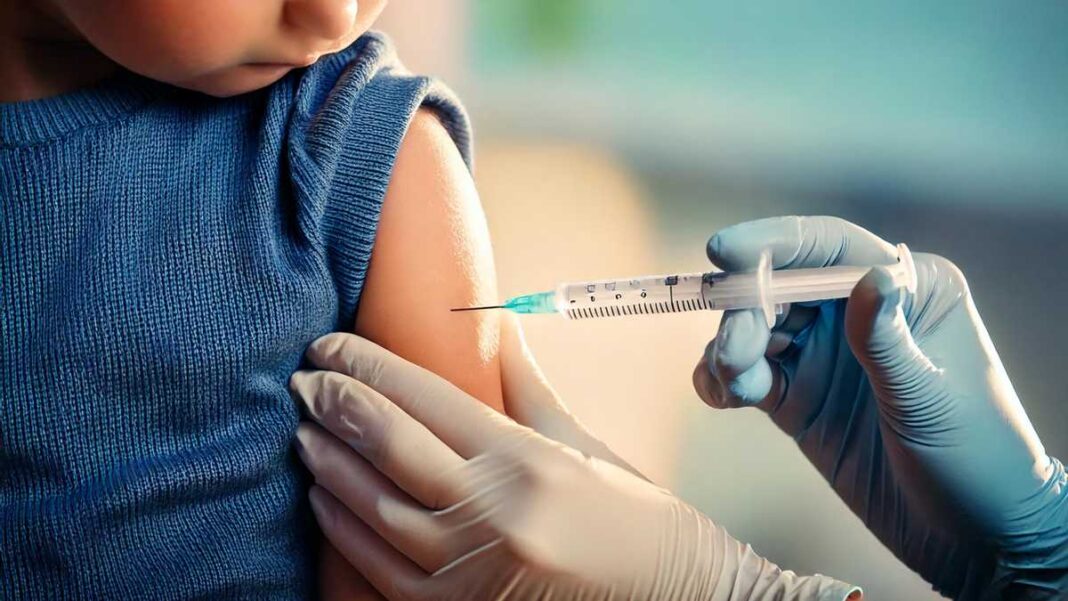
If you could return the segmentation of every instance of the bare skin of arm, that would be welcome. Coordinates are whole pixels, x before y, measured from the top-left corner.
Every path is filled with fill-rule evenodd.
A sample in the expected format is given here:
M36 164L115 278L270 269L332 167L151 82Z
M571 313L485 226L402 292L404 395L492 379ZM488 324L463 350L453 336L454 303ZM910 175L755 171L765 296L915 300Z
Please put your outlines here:
M485 220L471 176L448 134L430 111L418 111L400 148L381 214L377 236L355 326L355 332L432 371L496 409L503 410L498 354L499 324L494 312L449 313L449 308L496 303L497 297L491 246ZM325 540L320 565L321 596L326 601L381 598Z

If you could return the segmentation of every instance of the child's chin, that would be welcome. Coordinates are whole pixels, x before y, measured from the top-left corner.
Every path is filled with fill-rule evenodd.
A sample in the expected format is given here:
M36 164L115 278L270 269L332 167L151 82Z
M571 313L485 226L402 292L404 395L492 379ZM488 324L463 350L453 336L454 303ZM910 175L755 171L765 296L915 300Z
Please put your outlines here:
M211 96L223 98L239 95L269 86L283 77L291 70L298 67L291 65L280 65L256 64L252 65L243 65L229 69L224 72L201 76L180 82L171 82L176 86L200 92Z

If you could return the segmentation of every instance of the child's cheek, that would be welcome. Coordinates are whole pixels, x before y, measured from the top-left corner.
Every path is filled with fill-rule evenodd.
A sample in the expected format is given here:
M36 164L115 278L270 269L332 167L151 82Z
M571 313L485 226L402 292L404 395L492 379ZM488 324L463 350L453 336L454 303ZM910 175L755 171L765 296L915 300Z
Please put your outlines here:
M92 45L123 67L151 78L172 82L185 80L244 62L249 48L260 37L274 32L263 29L271 23L272 15L265 8L274 3L259 3L260 8L248 0L217 2L204 0L68 0L64 7L68 17Z

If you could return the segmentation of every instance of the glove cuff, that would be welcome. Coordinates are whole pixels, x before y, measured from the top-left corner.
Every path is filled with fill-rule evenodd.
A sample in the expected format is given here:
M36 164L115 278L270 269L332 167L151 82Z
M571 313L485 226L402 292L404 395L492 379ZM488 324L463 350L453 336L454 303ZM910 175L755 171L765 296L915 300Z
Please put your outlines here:
M853 601L861 598L862 592L860 588L822 575L800 576L791 571L784 571L772 562L758 555L750 545L739 542L701 513L687 505L680 503L678 515L681 519L678 528L679 536L696 536L685 545L690 552L684 561L671 561L683 574L661 574L660 582L684 582L688 584L668 595L651 597L676 601L722 601L733 598L738 591L747 591L747 599L754 601Z
M1068 474L1060 461L1051 457L1051 475L1044 486L1033 498L1034 509L1028 512L1036 525L1029 529L1025 537L1018 537L1012 541L1012 548L1004 550L998 555L993 579L985 599L1023 599L1030 600L1061 599L1068 594Z

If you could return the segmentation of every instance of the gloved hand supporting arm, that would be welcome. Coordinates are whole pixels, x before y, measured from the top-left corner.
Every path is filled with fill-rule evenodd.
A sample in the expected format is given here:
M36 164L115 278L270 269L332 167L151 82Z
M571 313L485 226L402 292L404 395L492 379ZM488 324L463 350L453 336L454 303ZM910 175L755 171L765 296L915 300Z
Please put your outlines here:
M860 598L858 589L822 576L802 577L782 570L736 540L694 508L636 475L565 412L512 333L503 335L506 405L536 425L583 450L558 442L489 409L450 384L357 336L334 334L315 342L307 355L316 366L332 371L299 372L291 385L317 423L302 423L298 432L300 455L317 479L310 498L325 536L386 596L391 599L556 598L661 600L806 599L837 601Z

